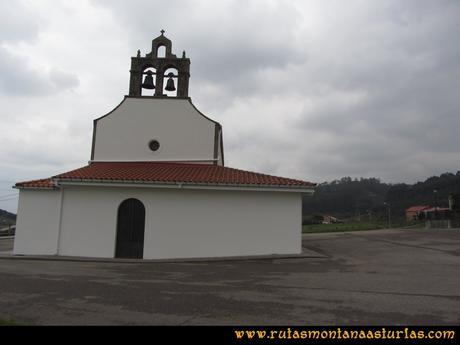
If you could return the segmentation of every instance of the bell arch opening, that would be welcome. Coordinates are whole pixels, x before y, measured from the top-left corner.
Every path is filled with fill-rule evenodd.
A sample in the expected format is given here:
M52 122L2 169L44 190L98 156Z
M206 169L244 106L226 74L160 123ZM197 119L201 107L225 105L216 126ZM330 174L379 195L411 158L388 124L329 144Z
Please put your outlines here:
M160 44L157 48L157 58L165 58L166 56L166 46L162 44Z

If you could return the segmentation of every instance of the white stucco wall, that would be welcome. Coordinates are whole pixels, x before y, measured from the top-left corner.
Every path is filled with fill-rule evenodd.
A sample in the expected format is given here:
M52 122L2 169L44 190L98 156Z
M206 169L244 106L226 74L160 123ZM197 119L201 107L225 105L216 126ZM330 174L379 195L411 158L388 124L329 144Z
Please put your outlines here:
M20 190L19 199L17 221L13 254L43 255L55 255L57 252L57 245L59 222L60 198L60 190Z
M214 156L215 128L216 124L199 113L187 99L128 98L126 98L121 104L121 105L107 116L97 120L95 131L94 154L93 160L100 161L167 161L171 160L180 161L197 160L201 161L212 160ZM148 144L153 139L158 140L160 144L160 149L154 152L149 149Z
M74 256L113 257L115 250L117 210L121 202L128 198L136 198L143 202L146 210L144 253L145 259L207 257L225 256L301 253L301 198L299 193L197 190L187 190L147 188L118 188L66 186L64 191L62 221L59 254Z
M301 249L301 199L299 194L293 193L286 193L235 191L185 191L165 194L152 200L149 206L154 210L150 214L146 225L149 229L145 237L145 257L150 258L173 257L207 257L299 253Z

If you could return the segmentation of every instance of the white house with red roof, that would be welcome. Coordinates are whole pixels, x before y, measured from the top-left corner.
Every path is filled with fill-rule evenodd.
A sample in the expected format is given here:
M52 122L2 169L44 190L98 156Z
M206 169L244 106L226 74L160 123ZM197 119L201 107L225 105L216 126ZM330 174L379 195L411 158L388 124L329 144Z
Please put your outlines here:
M171 52L171 42L163 33L152 41L152 51L142 57L140 51L131 60L129 95L112 111L94 121L91 159L86 166L44 179L17 183L15 187L20 191L14 251L15 255L54 255L87 257L156 259L284 254L301 253L301 213L302 195L313 193L313 183L230 168L224 165L222 126L196 109L188 95L189 70L190 60L183 54L179 58ZM152 95L145 95L145 90L154 90ZM165 51L164 56L159 56L160 47Z
M406 220L409 221L419 220L420 219L420 215L426 210L430 208L430 206L424 205L419 205L415 206L412 206L408 208L405 210L406 216Z

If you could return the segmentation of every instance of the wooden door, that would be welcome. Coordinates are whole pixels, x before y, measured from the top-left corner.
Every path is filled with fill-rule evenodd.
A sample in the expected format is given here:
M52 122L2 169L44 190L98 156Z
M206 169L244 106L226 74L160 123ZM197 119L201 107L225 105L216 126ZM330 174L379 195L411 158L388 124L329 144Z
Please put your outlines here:
M145 208L142 202L136 199L130 198L121 203L118 210L117 223L117 231L115 257L118 258L143 258L144 239L145 217Z

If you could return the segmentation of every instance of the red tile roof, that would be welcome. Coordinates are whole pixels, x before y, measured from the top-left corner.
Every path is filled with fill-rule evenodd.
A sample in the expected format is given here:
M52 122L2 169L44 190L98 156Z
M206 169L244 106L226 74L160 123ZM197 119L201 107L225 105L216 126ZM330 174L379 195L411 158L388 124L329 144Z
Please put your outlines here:
M42 179L29 181L16 183L16 187L22 188L41 189L52 189L56 188L56 186L50 177L47 179Z
M428 212L446 211L450 210L449 208L437 207L428 207L430 208L423 209L423 211Z
M73 181L96 182L120 182L141 183L170 184L175 183L216 185L239 186L299 188L314 187L314 183L293 179L279 177L215 165L202 164L180 163L136 162L93 162L87 166L45 179L29 181L17 183L15 187L22 188L51 189L56 187L56 182L69 180Z
M419 212L423 210L427 209L431 206L413 206L406 209L406 212Z
M204 164L180 163L136 162L93 162L87 166L52 177L58 180L66 180L92 182L104 182L111 181L153 183L171 183L223 185L243 185L258 186L289 187L294 188L311 187L315 185L314 183L252 172L214 165Z

